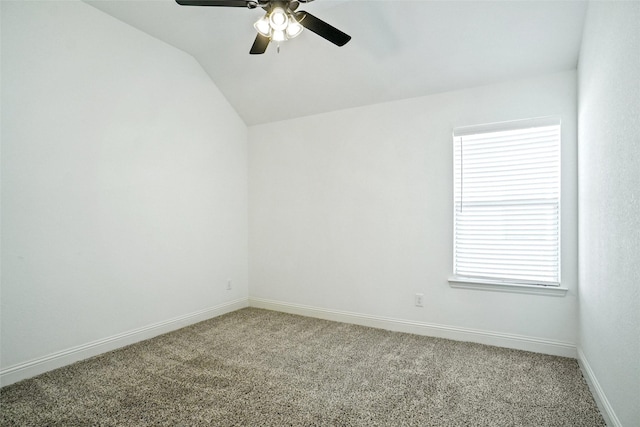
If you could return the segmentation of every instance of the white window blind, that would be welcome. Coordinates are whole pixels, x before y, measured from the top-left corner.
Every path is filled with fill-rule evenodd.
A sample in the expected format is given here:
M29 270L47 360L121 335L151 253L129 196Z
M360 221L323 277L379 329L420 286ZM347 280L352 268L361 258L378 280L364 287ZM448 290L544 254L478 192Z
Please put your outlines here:
M459 277L513 283L552 285L559 285L560 279L560 121L556 118L541 118L454 129L454 276Z

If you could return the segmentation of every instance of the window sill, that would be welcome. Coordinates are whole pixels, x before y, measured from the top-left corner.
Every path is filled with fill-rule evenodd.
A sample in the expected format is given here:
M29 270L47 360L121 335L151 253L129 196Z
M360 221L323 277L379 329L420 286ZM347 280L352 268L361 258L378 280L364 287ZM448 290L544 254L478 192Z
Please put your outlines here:
M542 295L562 297L566 295L569 289L558 286L538 285L518 284L479 279L456 277L451 277L448 279L450 287L460 289L468 289L501 292L528 294Z

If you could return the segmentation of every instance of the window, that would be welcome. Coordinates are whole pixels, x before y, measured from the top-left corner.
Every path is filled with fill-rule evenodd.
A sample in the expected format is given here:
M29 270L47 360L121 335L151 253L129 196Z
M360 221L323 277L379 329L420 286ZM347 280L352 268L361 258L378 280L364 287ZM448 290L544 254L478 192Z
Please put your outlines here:
M451 282L524 285L530 287L560 285L560 120L556 118L539 118L486 125L458 128L454 130L454 277Z

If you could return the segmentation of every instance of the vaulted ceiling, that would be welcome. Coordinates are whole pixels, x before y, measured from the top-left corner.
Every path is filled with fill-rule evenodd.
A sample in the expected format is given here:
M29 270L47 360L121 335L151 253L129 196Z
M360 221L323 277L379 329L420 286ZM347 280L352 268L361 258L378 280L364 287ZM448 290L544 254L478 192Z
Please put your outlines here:
M247 124L251 125L476 86L548 73L574 69L577 64L587 3L583 1L490 1L318 0L300 7L352 36L352 40L343 47L338 47L307 30L295 39L281 43L279 54L272 42L264 55L248 55L255 36L254 22L265 13L262 9L178 6L174 0L84 0L94 7L190 54L197 60Z

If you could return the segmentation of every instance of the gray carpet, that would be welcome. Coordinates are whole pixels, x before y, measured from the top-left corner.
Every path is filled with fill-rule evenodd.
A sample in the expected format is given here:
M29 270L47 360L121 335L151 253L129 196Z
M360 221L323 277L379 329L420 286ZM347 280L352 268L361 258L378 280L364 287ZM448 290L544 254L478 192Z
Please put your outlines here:
M0 390L0 425L6 426L390 426L605 426L575 360L520 351L392 332L257 309L244 309L17 383Z

